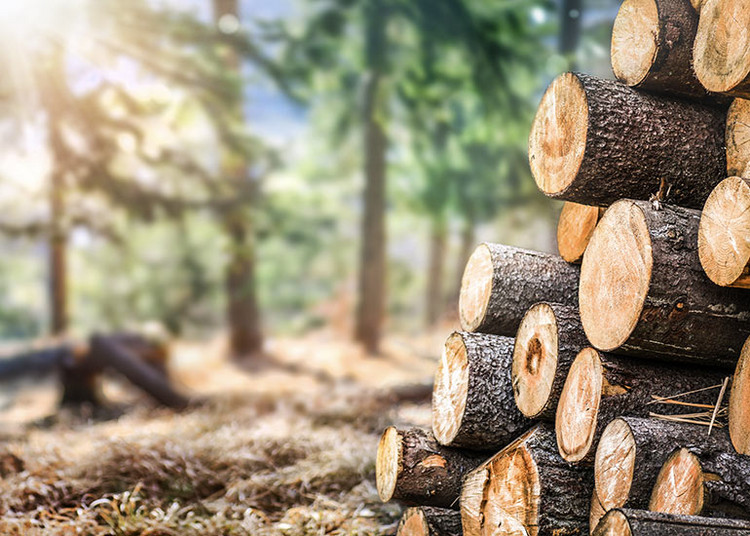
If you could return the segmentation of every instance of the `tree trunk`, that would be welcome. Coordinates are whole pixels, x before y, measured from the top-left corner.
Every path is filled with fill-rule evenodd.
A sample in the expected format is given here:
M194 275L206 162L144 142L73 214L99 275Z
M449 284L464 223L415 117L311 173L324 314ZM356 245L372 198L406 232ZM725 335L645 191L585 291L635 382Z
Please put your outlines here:
M521 322L516 336L511 371L516 405L526 417L554 421L557 406L569 370L579 351L589 344L581 326L577 308L563 305L540 302L530 308Z
M648 418L620 417L609 423L602 435L597 449L594 469L596 492L602 506L606 511L616 508L648 508L652 490L656 482L659 471L671 453L682 447L692 449L713 444L716 450L728 445L725 430L714 429L709 437L707 426Z
M560 256L566 261L572 263L580 263L585 249L596 226L603 213L603 208L569 202L565 202L559 217L557 231L557 245Z
M461 521L461 517L458 511L454 510L424 506L426 507L410 508L405 511L398 526L397 532L397 536L462 536Z
M520 413L513 399L513 388L511 374L511 366L513 351L513 339L500 336L455 331L447 340L435 378L432 408L433 433L440 444L486 450L495 447L504 447L532 423Z
M743 0L707 0L702 4L693 52L693 62L696 75L704 87L710 91L732 95L737 97L750 98L750 57L747 53L750 40L747 30L750 25L750 6Z
M658 474L649 505L649 510L675 514L694 515L705 515L716 517L750 518L750 457L735 453L727 437L723 434L724 442L715 441L691 448L681 448L671 454Z
M242 207L234 207L222 215L222 225L229 239L229 257L225 272L225 287L227 295L227 318L229 326L230 351L235 358L246 358L262 353L263 341L260 315L256 297L254 235L252 222L248 211ZM222 158L222 174L236 186L240 186L248 180L249 169L246 161L239 164L233 163L230 155L224 154ZM239 20L239 0L212 0L214 21L218 25L222 17L234 17ZM227 49L224 60L227 68L241 78L241 63L235 51ZM242 118L242 93L241 88L234 96L234 104L238 118Z
M708 518L696 516L675 515L643 510L619 509L609 512L594 533L594 536L651 536L655 535L664 536L745 536L750 533L750 523L742 520Z
M452 286L452 290L449 297L447 305L447 310L454 314L460 298L461 288L461 282L464 270L475 246L476 240L476 226L473 221L466 219L463 224L460 235L459 253L457 260L455 275L455 287Z
M622 198L649 200L654 194L671 203L692 208L700 208L715 185L725 178L726 162L724 139L726 111L699 103L667 98L640 92L618 82L576 73L566 73L555 79L543 97L533 122L529 142L529 156L532 172L539 188L549 197L590 205L606 206Z
M614 23L611 52L612 66L616 78L629 86L682 97L705 98L708 93L698 80L692 68L692 50L698 23L698 13L688 0L655 0L648 2L640 2L636 0L626 0L621 6Z
M542 424L529 431L467 476L461 498L461 507L464 536L473 536L481 534L493 534L501 526L511 534L524 534L523 529L531 536L552 536L583 535L588 527L590 504L593 488L593 480L591 472L583 468L570 465L560 458L556 448L554 432L551 426Z
M687 412L684 406L664 403L654 403L653 396L669 397L700 390L686 397L680 397L681 401L713 407L725 376L723 372L697 367L678 367L656 364L641 360L622 358L600 353L592 348L586 348L579 353L571 367L560 397L555 420L555 426L560 454L569 462L593 461L594 451L604 429L612 420L622 415L646 417L651 412L673 415Z
M574 56L580 40L581 26L581 21L583 13L583 4L582 0L561 0L561 20L559 40L559 51L564 55L570 55L570 67L575 68L576 61Z
M434 325L439 319L442 311L443 301L443 277L445 261L446 238L447 234L445 223L441 222L433 222L431 231L428 274L428 278L426 288L426 313L425 320L428 327Z
M379 1L367 3L366 56L367 77L364 91L363 110L365 162L364 166L365 188L363 198L364 211L360 260L358 301L356 315L355 338L371 354L378 353L385 308L386 241L385 226L386 160L387 140L382 115L383 110L381 81L384 74L387 42L385 30L386 18Z
M462 280L459 309L462 328L466 331L515 336L522 318L531 306L540 301L546 301L573 306L577 305L577 293L580 268L569 264L557 256L497 244L483 243L475 249L465 268Z
M699 363L720 367L734 367L745 339L750 331L750 294L742 290L716 286L707 279L700 264L697 248L700 211L668 206L656 211L649 202L621 200L610 207L595 230L582 262L579 295L579 304L583 327L591 343L602 351L614 351L650 358Z
M392 426L384 431L378 446L376 465L376 478L378 493L384 503L394 498L407 504L433 506L458 509L458 501L463 477L486 459L486 454L460 450L442 446L426 431L416 428L400 430Z

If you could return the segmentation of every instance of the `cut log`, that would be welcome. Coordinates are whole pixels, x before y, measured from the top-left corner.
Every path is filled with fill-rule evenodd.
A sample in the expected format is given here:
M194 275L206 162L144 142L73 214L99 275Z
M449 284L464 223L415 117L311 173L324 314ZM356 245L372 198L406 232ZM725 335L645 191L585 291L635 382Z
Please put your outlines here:
M568 264L558 256L496 244L485 243L478 246L468 261L462 279L459 301L459 310L462 330L510 336L515 335L522 317L533 304L543 300L570 305L576 305L576 291L578 287L579 268Z
M519 410L514 402L511 369L513 350L513 338L477 333L455 332L447 339L435 378L432 405L432 425L435 438L443 445L481 449L500 448L506 445L532 424Z
M640 92L621 83L576 73L566 73L556 78L543 97L533 122L529 142L529 155L532 172L539 188L549 197L591 205L606 206L622 198L647 199L660 192L662 200L692 208L700 208L716 184L726 177L726 157L724 143L726 111L699 103L667 98Z
M554 420L558 401L570 367L579 351L586 346L588 342L583 331L577 309L573 307L543 302L531 307L522 320L515 341L511 371L513 389L517 407L526 417Z
M698 13L688 0L625 0L621 5L613 26L611 46L612 69L617 79L629 86L677 96L703 98L708 93L698 80L692 68L692 50L698 24Z
M609 511L594 532L594 536L744 536L750 535L750 523L741 520L714 518L668 514L643 510L621 509Z
M695 72L699 80L706 89L713 92L724 93L750 99L750 34L747 29L750 25L750 5L744 0L706 0L702 6L694 44L693 59Z
M750 330L750 294L742 290L716 286L706 277L700 264L697 248L700 212L671 206L655 210L649 202L620 200L608 209L594 232L583 259L579 292L579 304L582 323L590 343L600 350L731 368L735 366L742 345Z
M462 487L460 497L460 509L462 524L463 536L484 536L482 532L484 497L484 490L489 480L490 468L490 464L495 457L493 456L468 474L465 478Z
M651 492L655 485L658 473L670 454L680 448L717 450L727 445L725 431L713 430L709 437L707 426L654 419L623 417L613 420L604 430L596 452L594 473L596 492L602 506L606 511L616 508L648 508Z
M740 98L733 101L728 110L725 133L727 162L727 176L750 177L750 124L750 101Z
M602 518L606 513L606 511L602 505L599 499L595 488L592 493L590 509L589 522L589 532L593 534L594 531Z
M397 536L461 536L461 517L458 511L449 509L430 507L417 507L407 509L404 513L399 524L397 532Z
M700 262L707 276L717 285L744 288L750 288L750 224L750 180L737 177L730 177L721 182L713 191L707 200L700 217L698 244Z
M729 400L729 434L732 444L737 452L741 454L750 455L750 337L744 345L733 377Z
M384 503L394 498L408 504L434 506L446 508L458 508L458 501L463 477L482 463L489 456L469 451L463 451L442 446L426 431L416 428L401 431L392 426L384 431L379 442L376 461L376 479L378 494Z
M680 401L709 405L714 404L720 389L704 390L721 384L724 378L721 372L691 367L675 367L601 353L589 347L579 353L572 365L562 391L556 413L555 426L560 455L566 460L573 463L594 461L595 448L604 429L610 422L621 415L648 416L650 411L663 414L677 414L687 412L684 406L664 403L654 404L653 396L668 397L691 392L689 396L681 397Z
M566 261L572 263L580 263L584 252L596 225L603 213L603 208L569 202L565 202L559 217L557 231L557 243L560 256Z
M718 431L716 439L724 438L724 444L717 448L718 441L703 445L706 448L681 448L671 454L658 474L649 505L649 510L675 514L749 518L750 514L750 457L734 452L727 436Z
M587 531L593 482L591 472L567 463L558 455L555 443L554 431L550 425L542 424L532 429L497 454L477 470L480 476L476 480L483 483L481 490L470 477L462 492L462 516L464 535L507 533L534 536L559 536L583 534ZM465 517L464 500L474 511L478 503L481 515Z

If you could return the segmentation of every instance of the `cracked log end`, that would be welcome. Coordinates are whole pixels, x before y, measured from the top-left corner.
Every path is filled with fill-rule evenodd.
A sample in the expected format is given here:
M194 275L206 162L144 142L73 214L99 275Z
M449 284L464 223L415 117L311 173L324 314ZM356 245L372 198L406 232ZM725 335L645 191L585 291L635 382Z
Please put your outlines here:
M463 532L464 536L480 536L482 532L484 489L489 477L489 464L485 463L467 475L463 484L459 500Z
M631 528L626 516L621 512L616 510L607 513L592 533L596 536L632 536Z
M731 177L722 181L711 193L704 206L700 221L698 241L699 258L704 271L711 280L718 285L750 288L750 274L748 274L748 261L750 261L750 185L747 180L737 177Z
M459 299L459 312L462 329L466 331L475 331L482 323L487 312L493 285L493 265L490 249L483 244L477 247L469 258L462 277Z
M682 448L672 453L662 467L653 490L648 510L673 514L698 515L703 511L704 491L704 475L698 458L686 449Z
M565 73L555 79L544 94L532 124L529 140L529 158L531 169L537 185L541 191L550 196L556 196L563 193L574 181L583 160L586 144L588 121L588 107L586 94L581 83L573 73Z
M627 421L616 419L606 427L601 437L595 456L595 491L601 504L605 511L624 506L629 497L635 468L636 443Z
M750 455L750 339L748 339L743 346L739 360L733 377L729 403L729 433L732 444L737 452L741 454Z
M553 309L547 303L540 303L531 307L522 320L516 336L512 365L512 377L515 400L519 410L527 417L532 418L536 417L546 408L552 388L558 361L558 326Z
M445 445L450 445L459 431L462 423L467 401L469 376L467 351L463 339L459 333L454 333L447 339L435 377L432 405L432 421L433 433L438 442Z
M557 244L560 255L566 262L575 263L580 262L601 214L603 210L598 207L569 202L565 202L559 217L557 231Z
M631 200L622 200L613 204L605 213L593 233L582 261L579 291L579 303L582 326L591 344L602 351L611 351L625 343L638 323L649 288L653 264L651 240L645 216L640 208Z
M722 92L750 96L745 83L750 73L750 31L750 5L744 0L708 0L702 5L693 52L694 66L697 77L706 89L715 92Z
M592 348L585 348L578 355L572 365L562 391L556 413L555 428L559 452L563 459L572 463L578 462L584 459L590 451L594 440L603 384L603 371L601 362L598 352Z
M656 59L660 34L659 15L655 0L625 0L621 5L614 23L611 44L611 57L613 71L617 79L630 86L636 86L642 82L649 73Z
M409 508L404 513L398 527L397 536L430 536L430 530L423 512L420 508Z
M392 498L395 491L398 475L401 471L402 449L402 444L401 437L396 427L391 426L384 431L379 442L376 458L376 482L378 494L380 498L383 502L387 502Z
M738 98L733 101L728 110L727 115L725 135L727 162L727 176L750 177L750 101L742 98Z

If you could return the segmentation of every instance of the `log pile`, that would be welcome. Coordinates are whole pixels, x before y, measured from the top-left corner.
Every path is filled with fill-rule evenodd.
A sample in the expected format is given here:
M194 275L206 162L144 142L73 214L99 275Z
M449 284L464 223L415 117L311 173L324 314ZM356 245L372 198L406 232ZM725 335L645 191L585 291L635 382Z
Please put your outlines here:
M571 535L750 535L750 142L750 69L750 4L745 0L624 0L615 22L612 39L612 65L617 81L568 72L555 79L542 98L529 135L529 162L535 181L544 195L565 201L557 229L559 256L490 243L480 244L466 263L459 300L460 331L448 336L436 373L433 391L431 431L386 429L379 444L376 472L379 497L408 504L397 534L566 536Z

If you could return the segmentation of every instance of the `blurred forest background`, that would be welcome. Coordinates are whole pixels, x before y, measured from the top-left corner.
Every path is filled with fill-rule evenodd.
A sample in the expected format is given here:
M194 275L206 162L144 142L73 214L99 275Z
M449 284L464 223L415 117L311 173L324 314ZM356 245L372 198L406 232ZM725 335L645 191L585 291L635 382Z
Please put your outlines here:
M226 332L234 355L249 356L261 352L265 340L323 329L357 340L375 354L384 333L414 331L453 318L460 276L469 253L483 239L554 252L556 205L537 192L528 169L526 146L531 118L545 85L560 72L572 67L609 77L609 35L619 2L606 0L27 0L0 2L0 52L5 70L0 86L0 336L8 342L60 333L78 334L158 323L181 338L204 339Z

